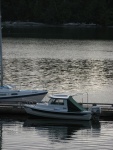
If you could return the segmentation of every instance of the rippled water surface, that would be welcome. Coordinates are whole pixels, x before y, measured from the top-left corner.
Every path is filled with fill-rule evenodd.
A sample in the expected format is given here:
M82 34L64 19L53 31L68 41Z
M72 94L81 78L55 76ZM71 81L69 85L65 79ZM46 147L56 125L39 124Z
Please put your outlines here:
M86 101L88 92L89 102L101 102L112 103L113 99L113 41L95 40L80 40L40 39L35 39L25 38L21 39L17 38L3 38L3 58L4 78L4 82L10 84L16 85L22 89L30 89L47 88L50 94L54 92L61 93L68 93L73 94L83 92L87 94L83 96ZM0 150L26 150L30 149L35 150L69 150L69 149L73 150L77 149L82 150L113 150L113 121L101 121L97 123L87 122L79 122L56 120L46 120L26 118L19 117L13 118L12 117L6 118L0 116Z
M89 102L105 102L112 103L113 99L113 41L107 40L74 40L52 39L41 39L25 38L21 39L17 38L3 38L3 54L4 76L4 82L10 84L16 85L22 88L28 89L33 89L45 87L48 89L49 93L55 92L59 93L63 92L68 93L72 93L74 94L80 92L89 93Z
M72 122L66 124L66 122L60 123L61 119L60 122L58 119L57 124L56 124L50 120L34 119L29 118L19 119L16 116L16 119L12 119L11 117L7 119L2 117L0 121L0 149L3 150L26 150L30 149L35 150L46 150L44 149L52 150L62 150L66 149L66 150L70 149L73 150L77 149L82 150L98 150L96 149L103 150L112 150L113 148L113 141L112 143L113 137L113 121L99 121L101 122L95 124L90 122Z

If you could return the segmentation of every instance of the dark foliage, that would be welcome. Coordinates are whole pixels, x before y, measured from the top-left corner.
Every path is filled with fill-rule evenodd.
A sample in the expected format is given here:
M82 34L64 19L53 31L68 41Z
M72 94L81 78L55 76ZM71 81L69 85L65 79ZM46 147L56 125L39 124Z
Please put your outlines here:
M88 23L94 23L102 25L102 26L113 25L113 0L2 0L2 21L30 21L46 23L51 24L59 24L71 22Z

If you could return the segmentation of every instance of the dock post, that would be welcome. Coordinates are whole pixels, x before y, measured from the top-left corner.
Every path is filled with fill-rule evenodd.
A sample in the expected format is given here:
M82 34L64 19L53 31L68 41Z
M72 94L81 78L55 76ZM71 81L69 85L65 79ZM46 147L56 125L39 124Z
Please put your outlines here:
M87 111L88 109L88 93L86 91L87 97Z

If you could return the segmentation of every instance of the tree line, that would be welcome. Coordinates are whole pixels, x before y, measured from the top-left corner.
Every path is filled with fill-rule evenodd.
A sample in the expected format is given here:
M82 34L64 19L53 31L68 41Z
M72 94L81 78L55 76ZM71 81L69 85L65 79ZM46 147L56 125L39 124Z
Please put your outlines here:
M49 24L55 24L55 25L73 22L75 23L79 22L80 23L87 23L87 24L91 23L98 24L104 26L113 25L113 0L17 0L2 0L1 4L2 20L3 21L28 21L39 22Z

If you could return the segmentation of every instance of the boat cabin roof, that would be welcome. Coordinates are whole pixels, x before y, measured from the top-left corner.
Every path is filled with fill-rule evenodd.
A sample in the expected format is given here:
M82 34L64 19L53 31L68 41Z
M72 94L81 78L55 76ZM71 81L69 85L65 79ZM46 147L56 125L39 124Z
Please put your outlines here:
M58 94L54 94L56 95L51 95L50 98L59 99L66 99L67 100L70 96L71 95L66 95Z

